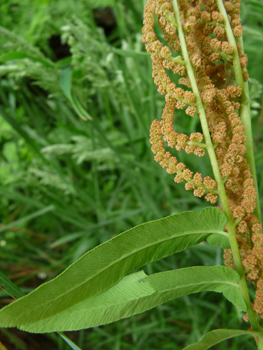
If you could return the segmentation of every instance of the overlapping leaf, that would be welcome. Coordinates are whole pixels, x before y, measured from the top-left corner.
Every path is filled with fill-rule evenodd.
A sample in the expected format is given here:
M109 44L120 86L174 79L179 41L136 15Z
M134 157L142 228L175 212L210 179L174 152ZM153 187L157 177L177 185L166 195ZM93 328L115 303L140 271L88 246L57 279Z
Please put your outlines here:
M31 293L7 306L0 311L0 327L12 327L22 323L35 322L52 316L65 310L82 301L106 290L115 284L127 274L150 262L156 261L172 254L183 250L206 239L212 233L224 234L223 229L226 223L226 216L217 208L206 208L200 214L195 212L186 212L144 224L140 225L117 236L87 253L53 280L42 285Z
M238 273L231 269L223 266L203 267L191 267L167 272L157 273L148 277L143 271L131 274L125 277L118 283L106 291L89 298L61 312L47 318L40 318L35 322L24 322L22 318L17 325L21 329L31 332L42 333L56 331L69 331L98 326L105 324L140 313L170 300L186 295L203 291L211 291L222 292L226 298L235 304L242 310L246 310L246 306L241 295L238 284L239 278Z
M223 249L229 249L231 248L229 240L227 237L221 234L213 234L208 237L207 238L207 242L211 245L215 247L219 247Z

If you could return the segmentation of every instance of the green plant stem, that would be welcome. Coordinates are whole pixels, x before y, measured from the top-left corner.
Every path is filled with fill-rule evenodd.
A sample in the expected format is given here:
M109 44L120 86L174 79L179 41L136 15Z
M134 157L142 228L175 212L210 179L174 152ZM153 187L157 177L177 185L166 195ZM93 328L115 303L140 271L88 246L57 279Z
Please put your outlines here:
M245 144L246 148L246 152L244 156L249 164L251 173L255 182L255 187L257 191L256 207L254 213L257 217L261 224L262 221L261 218L261 214L259 198L257 179L255 163L254 154L254 146L252 134L251 119L249 97L249 92L248 83L243 81L243 77L242 70L240 63L238 51L237 46L237 41L240 45L242 50L242 54L244 53L243 48L243 42L242 37L235 39L227 15L224 5L222 0L216 0L219 11L224 17L224 22L226 34L229 44L233 45L235 49L233 53L233 65L235 74L235 78L238 86L242 88L241 102L240 111L240 117L245 128L244 135L246 136L246 140Z
M208 153L211 163L214 175L218 188L218 192L224 212L227 217L228 235L236 267L236 269L240 276L240 290L246 304L249 319L254 330L261 332L263 332L263 330L260 326L256 314L252 308L245 277L245 273L242 264L235 232L235 227L228 203L223 180L220 173L218 164L211 138L206 117L204 105L203 105L195 78L194 73L187 50L187 47L180 19L180 15L177 0L173 0L173 4L174 10L182 52L191 86L196 98L196 102L199 113L200 120Z
M263 340L260 336L258 343L258 350L263 350Z

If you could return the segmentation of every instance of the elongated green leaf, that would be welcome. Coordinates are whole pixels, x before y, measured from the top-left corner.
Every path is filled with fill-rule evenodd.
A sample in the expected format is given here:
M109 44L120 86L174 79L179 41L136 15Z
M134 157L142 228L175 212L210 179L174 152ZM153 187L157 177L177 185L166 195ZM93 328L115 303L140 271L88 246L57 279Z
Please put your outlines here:
M74 330L92 327L112 322L124 317L128 317L134 314L144 311L140 303L143 300L138 298L148 297L156 292L155 290L147 281L148 276L142 271L128 275L121 280L121 281L105 292L96 295L70 307L62 312L48 318L42 319L40 315L39 319L35 322L25 322L21 319L17 326L21 329L31 332L42 333L48 332Z
M52 205L51 205L24 217L20 219L14 221L0 228L0 233L5 231L12 227L16 226L27 221L45 214L50 211L52 211L56 208Z
M67 98L71 101L72 101L71 90L72 71L71 67L70 66L69 68L68 66L63 69L62 69L60 77L60 85L63 92Z
M22 52L8 52L10 53L6 53L0 56L0 61L4 62L6 61L19 59L23 59L28 58L34 61L40 62L41 63L45 66L54 68L54 64L50 61L48 60L35 57Z
M242 330L222 329L218 329L210 332L205 335L199 342L186 347L182 350L205 350L223 341L237 336L243 335L247 335L256 336L260 334L256 332Z
M183 250L206 239L212 233L226 234L223 230L227 220L223 212L215 208L206 208L200 214L195 212L186 212L140 225L119 235L88 252L56 278L42 285L31 293L0 310L0 327L12 327L18 324L37 321L54 315L90 297L106 290L115 284L127 274L150 262L156 261L172 254Z
M173 299L186 295L203 291L211 291L220 292L231 301L243 310L247 309L240 292L238 282L240 278L237 272L229 268L221 266L207 267L193 267L177 270L159 273L153 275L149 277L142 271L126 276L118 283L106 291L96 295L70 307L62 312L48 318L40 319L36 322L30 322L24 323L22 319L17 326L23 330L39 333L57 331L64 331L75 330L97 326L108 323L137 314Z
M59 333L60 337L72 348L70 349L77 350L81 350L78 346L67 337L63 334Z
M75 111L79 116L81 118L84 120L90 120L93 118L84 109L74 95L71 90L72 88L72 71L71 67L66 66L66 67L62 69L60 77L60 85L63 92L66 97L67 97Z
M24 296L24 293L11 281L0 271L0 288L3 290L12 297L16 299L21 297Z
M239 274L235 271L229 268L222 266L200 266L196 267L193 267L159 273L149 276L147 280L154 289L159 292L165 293L168 291L175 289L177 294L176 297L206 290L209 291L222 292L225 297L242 311L246 311L246 305L240 292L238 281L240 280Z

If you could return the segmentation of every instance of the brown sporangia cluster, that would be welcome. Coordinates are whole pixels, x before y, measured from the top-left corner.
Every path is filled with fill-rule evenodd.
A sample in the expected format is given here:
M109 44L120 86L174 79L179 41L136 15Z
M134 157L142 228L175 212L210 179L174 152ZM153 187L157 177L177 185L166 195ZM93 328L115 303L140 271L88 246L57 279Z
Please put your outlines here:
M250 170L244 155L246 151L244 129L239 114L242 91L241 87L237 86L233 65L233 55L238 53L244 81L248 81L248 75L246 70L247 58L237 41L237 53L235 47L228 42L225 29L224 18L219 11L215 0L178 0L179 13L190 61L206 115L207 122L224 185L230 209L236 225L236 233L240 251L247 278L256 288L256 299L254 305L255 310L263 317L263 245L263 237L261 225L253 213L256 206L256 191ZM186 67L186 63L182 57L181 47L176 20L171 0L148 0L145 9L142 41L146 44L146 49L151 55L153 67L153 78L160 94L165 95L166 104L163 112L161 121L154 120L151 127L150 138L155 159L170 174L175 174L175 182L186 182L185 186L186 190L193 190L194 195L198 197L204 197L212 203L217 203L217 186L216 181L209 177L204 177L199 173L195 174L182 163L178 162L177 158L165 149L166 145L179 151L184 150L188 154L192 153L200 157L204 156L206 147L201 133L193 133L189 136L177 133L174 129L174 114L177 109L185 109L186 115L197 118L199 112ZM242 35L242 28L240 24L240 0L223 1L235 39ZM225 265L235 268L231 250L225 250ZM177 87L167 74L168 69L181 76ZM155 33L155 27L157 23L162 31L164 44L158 39Z

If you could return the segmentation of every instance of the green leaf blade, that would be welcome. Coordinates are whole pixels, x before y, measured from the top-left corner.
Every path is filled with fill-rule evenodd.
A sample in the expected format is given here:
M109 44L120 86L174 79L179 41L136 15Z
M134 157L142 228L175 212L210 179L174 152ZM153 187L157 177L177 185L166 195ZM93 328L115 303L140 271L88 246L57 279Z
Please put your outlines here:
M29 59L42 63L43 65L47 67L54 68L54 66L53 62L46 59L42 59L37 57L32 56L22 52L10 52L8 53L2 54L0 57L0 61L3 62L9 61L10 60Z
M64 311L46 319L42 319L36 322L23 323L20 328L26 331L40 333L55 331L69 331L98 326L105 324L143 312L173 299L193 293L204 291L212 291L225 293L227 291L235 298L234 303L239 307L244 309L245 305L239 290L238 282L239 278L238 273L231 269L223 266L203 267L193 267L159 273L157 273L149 277L142 271L126 276L118 283L106 291L103 292L76 304Z
M218 234L212 234L207 238L207 242L211 245L215 247L218 247L224 249L231 249L230 243L228 238L225 236Z
M0 288L3 290L12 297L16 299L20 298L20 297L24 296L24 293L10 280L0 271Z
M148 278L150 285L159 292L164 292L174 288L174 283L176 282L177 297L203 291L211 291L220 292L231 302L243 311L246 311L246 305L242 297L237 282L241 279L237 272L229 268L222 266L214 266L212 267L202 266L186 268L178 270L159 273L153 275Z
M81 350L78 346L67 337L63 334L59 333L60 337L72 348L70 349L77 350Z
M226 216L217 208L206 208L200 214L195 212L186 212L144 224L138 226L119 235L88 252L53 280L42 285L28 295L7 306L0 311L0 327L13 327L18 326L22 323L37 321L54 315L82 301L106 290L115 284L126 275L146 264L155 261L186 249L192 245L200 243L211 234L223 232L226 222Z

